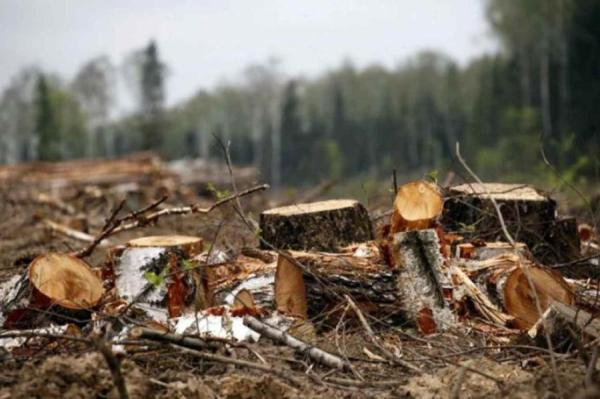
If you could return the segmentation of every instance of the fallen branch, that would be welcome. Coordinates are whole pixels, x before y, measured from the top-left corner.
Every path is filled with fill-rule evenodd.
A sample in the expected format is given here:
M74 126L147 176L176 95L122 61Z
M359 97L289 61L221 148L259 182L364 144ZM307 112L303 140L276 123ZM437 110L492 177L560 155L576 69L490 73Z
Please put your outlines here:
M76 240L84 242L94 242L95 237L86 233L80 231L59 223L52 221L48 219L43 219L42 224L49 230L60 234L66 237ZM109 245L105 241L104 246Z
M251 316L244 317L244 325L272 340L288 346L298 352L307 354L313 361L329 367L347 371L350 370L350 364L339 357L318 348L310 345L274 327L268 325Z
M221 346L216 342L210 342L197 338L188 337L176 334L167 333L147 328L138 327L132 330L131 335L136 338L177 345L178 346L196 350L203 350L210 349L212 350L217 349Z
M207 208L203 208L198 204L190 206L163 209L148 215L139 215L133 222L119 226L112 231L111 235L119 233L123 231L145 226L156 222L161 216L191 214L207 214L219 207L229 202L251 194L256 192L265 190L269 188L269 184L263 184L242 191L224 198L216 202Z

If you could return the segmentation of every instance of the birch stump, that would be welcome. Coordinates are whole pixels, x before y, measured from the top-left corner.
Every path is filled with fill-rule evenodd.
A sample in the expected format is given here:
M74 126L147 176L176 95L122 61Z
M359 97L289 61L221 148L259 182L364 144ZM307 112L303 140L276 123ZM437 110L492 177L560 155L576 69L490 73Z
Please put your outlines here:
M205 280L202 275L201 268L195 266L190 260L201 253L203 246L202 238L185 236L168 235L143 237L129 241L125 246L114 248L111 252L110 262L115 285L118 295L127 302L137 304L151 313L155 311L160 314L165 308L168 312L168 317L178 317L188 308L194 309L202 309L208 306L209 296L207 292Z
M408 316L416 325L421 332L427 334L448 328L456 322L447 299L451 295L452 285L442 252L440 242L436 231L431 229L398 233L393 238L393 250L394 258L398 263L399 272L398 287L399 294L404 298L404 308Z
M325 201L287 206L268 210L262 213L260 217L260 226L262 237L266 242L278 249L330 251L337 251L341 248L353 243L367 241L373 238L373 234L368 212L357 200L330 200ZM264 243L260 243L262 247L266 249Z

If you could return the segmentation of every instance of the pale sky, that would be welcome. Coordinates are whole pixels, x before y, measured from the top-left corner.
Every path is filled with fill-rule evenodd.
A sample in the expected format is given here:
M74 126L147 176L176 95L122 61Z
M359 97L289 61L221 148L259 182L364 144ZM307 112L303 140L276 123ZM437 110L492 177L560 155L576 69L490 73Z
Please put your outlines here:
M70 80L85 61L102 54L108 55L114 64L120 64L127 53L143 46L152 38L156 39L163 59L169 66L170 75L167 82L168 102L172 103L193 95L200 88L211 88L226 79L236 79L248 64L263 63L272 55L282 60L282 68L286 74L312 76L339 65L347 57L359 66L376 63L392 67L418 51L425 49L441 50L462 63L495 47L484 17L482 0L302 0L288 1L264 0L0 0L0 92L21 68L34 64Z

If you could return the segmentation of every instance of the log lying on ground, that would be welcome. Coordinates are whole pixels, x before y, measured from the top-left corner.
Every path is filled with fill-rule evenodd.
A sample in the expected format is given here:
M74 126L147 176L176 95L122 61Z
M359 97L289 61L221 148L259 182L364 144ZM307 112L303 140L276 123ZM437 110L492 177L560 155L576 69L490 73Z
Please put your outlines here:
M521 255L509 254L479 262L471 262L463 266L469 273L473 279L488 295L491 300L513 318L512 325L517 328L525 331L534 324L553 301L569 304L574 303L574 296L565 280L557 273L550 269L535 264Z
M445 329L455 324L455 317L451 310L447 299L452 289L452 284L448 276L448 271L441 253L441 248L438 236L434 229L398 233L394 236L393 247L394 257L398 263L400 271L398 285L399 295L405 299L404 308L409 318L414 321L421 332L426 333L432 333L440 329Z
M109 262L109 266L114 277L114 284L120 297L130 303L134 303L143 307L168 309L168 317L176 317L181 315L186 308L201 309L209 306L210 296L207 292L206 282L202 275L202 269L194 267L191 259L201 253L203 245L202 239L197 237L170 235L144 237L128 241L125 246L113 249Z
M504 242L484 242L480 245L475 245L472 243L468 243L458 244L455 249L455 257L459 258L477 260L485 260L505 254L514 252L514 249L511 244ZM524 254L528 252L527 246L523 243L515 243L517 250Z
M354 242L364 242L373 238L372 228L367 211L357 200L331 200L319 202L292 205L273 209L261 213L260 226L262 237L266 242L279 249L308 250L335 251ZM266 247L263 242L262 247Z
M57 162L30 162L4 166L0 167L0 183L4 185L16 183L23 185L57 188L62 187L70 187L74 185L115 185L121 183L140 182L146 182L157 176L167 176L161 169L160 157L152 153L146 152L126 156L118 159L109 160L105 159L89 160L80 160Z
M273 308L273 289L276 266L276 256L269 251L256 251L246 251L246 253L252 252L253 256L240 255L233 260L217 265L207 265L203 269L212 305L232 305L239 292L246 289L251 295L256 305L263 308Z
M279 343L284 344L294 349L296 352L307 355L311 360L329 367L344 370L350 370L351 367L349 363L341 358L323 350L308 344L278 329L268 325L251 316L244 317L244 324L260 334Z
M390 233L394 234L398 232L431 228L437 218L441 215L443 208L443 200L439 191L435 185L426 181L421 180L408 183L403 185L399 188L395 198L393 211L390 224Z
M491 183L479 184L475 183L456 186L449 189L444 205L442 221L445 231L458 233L469 239L480 239L486 241L505 240L496 211L490 198L494 199L500 207L505 224L513 239L527 244L538 261L547 264L569 260L577 256L579 238L575 226L568 220L556 220L556 201L526 185ZM554 249L559 244L562 250Z
M6 318L5 324L17 327L32 327L26 325L33 317L30 309L46 310L52 308L51 314L56 316L56 320L71 321L81 320L89 316L88 310L97 306L104 293L102 281L87 263L71 255L58 253L49 253L40 256L33 260L29 267L27 274L22 276L15 280L15 287L7 293L6 297L2 299L2 311Z
M553 301L544 313L528 332L528 334L532 339L536 339L542 335L541 332L545 332L555 339L552 341L557 342L557 336L562 334L567 331L567 327L571 327L573 331L577 331L582 332L589 337L593 339L600 338L600 320L595 316L585 311L563 303Z
M321 318L345 302L345 295L349 295L365 313L376 315L382 319L401 315L400 297L397 286L397 273L381 262L377 263L365 258L342 254L333 254L310 252L290 251L286 259L281 259L284 255L279 255L277 278L275 283L277 307L284 311L301 317L305 311L310 319ZM302 273L298 273L298 269L289 263L290 262L301 268ZM301 289L305 286L305 292Z

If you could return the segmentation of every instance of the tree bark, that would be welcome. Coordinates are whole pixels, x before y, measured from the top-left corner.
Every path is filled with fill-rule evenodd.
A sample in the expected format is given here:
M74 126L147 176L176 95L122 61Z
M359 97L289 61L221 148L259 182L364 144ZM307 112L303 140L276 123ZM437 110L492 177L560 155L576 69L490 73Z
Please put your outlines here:
M293 205L269 210L262 213L260 219L260 226L262 237L266 242L279 249L306 250L337 251L342 247L357 242L364 242L373 238L372 228L367 210L358 202L353 200L331 200L327 201Z
M167 308L169 317L181 316L185 308L190 307L195 310L208 307L209 303L206 281L202 274L202 268L193 267L191 259L202 252L202 238L182 236L151 236L131 240L123 247L115 248L109 261L109 275L113 275L115 287L119 296L128 302L133 303L145 304L151 307Z

